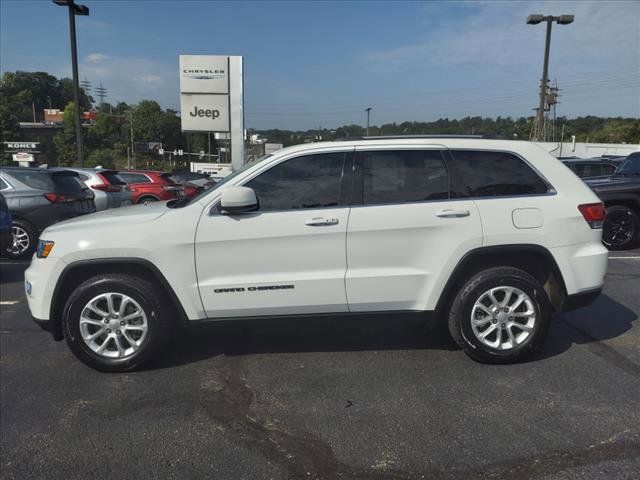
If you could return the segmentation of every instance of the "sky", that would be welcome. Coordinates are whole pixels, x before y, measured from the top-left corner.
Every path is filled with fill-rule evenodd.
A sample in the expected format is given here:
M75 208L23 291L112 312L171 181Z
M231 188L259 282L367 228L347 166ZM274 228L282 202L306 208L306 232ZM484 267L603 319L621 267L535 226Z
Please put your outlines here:
M165 108L179 109L178 54L244 55L245 127L259 129L276 128L302 130L365 123L365 108L371 107L371 124L480 116L529 116L537 105L544 47L545 25L526 25L527 14L575 14L574 24L553 26L550 61L550 79L557 79L561 97L557 115L572 117L584 115L640 117L640 1L587 1L521 2L517 1L415 2L311 2L105 1L85 1L91 15L77 17L79 76L107 89L109 103L156 100ZM59 77L71 75L67 10L48 1L0 0L0 71L46 71Z

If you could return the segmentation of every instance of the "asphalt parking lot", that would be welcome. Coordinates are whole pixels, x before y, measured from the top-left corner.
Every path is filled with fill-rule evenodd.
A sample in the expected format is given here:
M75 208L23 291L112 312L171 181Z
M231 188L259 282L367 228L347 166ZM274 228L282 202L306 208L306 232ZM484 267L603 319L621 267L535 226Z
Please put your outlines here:
M520 365L492 366L473 363L442 334L428 333L421 323L400 317L273 322L259 325L216 328L180 337L164 358L144 371L128 374L100 374L76 361L63 342L57 343L30 321L22 289L24 262L1 262L0 369L1 478L137 478L278 479L282 478L427 479L529 479L638 478L640 458L640 250L611 254L604 293L594 305L556 318L544 349L532 360Z

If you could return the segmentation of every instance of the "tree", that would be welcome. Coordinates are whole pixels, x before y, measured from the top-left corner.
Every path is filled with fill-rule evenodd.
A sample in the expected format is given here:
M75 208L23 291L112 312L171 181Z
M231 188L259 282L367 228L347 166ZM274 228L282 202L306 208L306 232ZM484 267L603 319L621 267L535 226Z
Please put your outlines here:
M63 123L63 130L54 136L54 142L56 154L56 164L59 166L73 166L77 159L77 154L75 128L75 106L73 102L71 102L64 108Z

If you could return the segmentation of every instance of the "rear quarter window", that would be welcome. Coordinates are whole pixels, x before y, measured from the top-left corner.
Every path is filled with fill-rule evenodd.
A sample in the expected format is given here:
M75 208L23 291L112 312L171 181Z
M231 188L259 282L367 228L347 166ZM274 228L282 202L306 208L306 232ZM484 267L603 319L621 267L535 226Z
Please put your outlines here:
M55 191L62 192L77 192L88 189L86 186L78 176L74 175L64 175L56 174L51 176L51 179L55 187Z
M545 181L523 160L514 154L506 152L459 150L452 150L453 165L464 184L470 196L479 197L488 197L522 195L537 195L549 193L549 188Z

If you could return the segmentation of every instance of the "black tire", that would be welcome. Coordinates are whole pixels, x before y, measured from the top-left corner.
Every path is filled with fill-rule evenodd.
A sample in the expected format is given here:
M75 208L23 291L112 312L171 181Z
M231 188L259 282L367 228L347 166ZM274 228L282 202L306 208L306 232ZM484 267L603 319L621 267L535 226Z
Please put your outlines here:
M155 202L159 201L159 199L153 196L143 196L138 200L137 204L142 204L146 202Z
M607 212L603 226L603 235L602 240L604 245L610 250L624 250L632 248L637 244L640 237L640 220L635 212L626 206L618 205L607 207Z
M547 295L542 286L536 279L524 271L511 267L494 267L480 272L471 278L461 289L456 296L451 307L448 320L449 330L454 340L465 352L469 356L478 362L495 364L514 363L524 360L540 347L547 335L550 322L552 309ZM535 312L535 322L529 335L523 343L513 348L502 350L490 347L482 343L473 331L471 323L472 310L475 303L484 293L493 288L501 286L514 287L525 293L530 299Z
M171 309L169 305L162 300L162 293L151 283L139 277L122 274L106 274L93 277L79 285L71 295L65 305L63 312L63 331L67 344L76 357L89 366L97 370L105 372L124 372L138 369L151 360L165 347L170 336L172 328L170 315ZM144 311L147 318L148 329L145 339L136 352L121 358L107 358L93 351L81 337L80 328L80 317L85 306L91 300L99 294L113 292L126 295L137 302Z
M18 259L30 258L36 250L37 246L38 237L36 229L29 222L19 219L15 219L12 223L12 233L17 228L28 236L28 248L19 251L14 248L13 241L3 253L7 258Z

